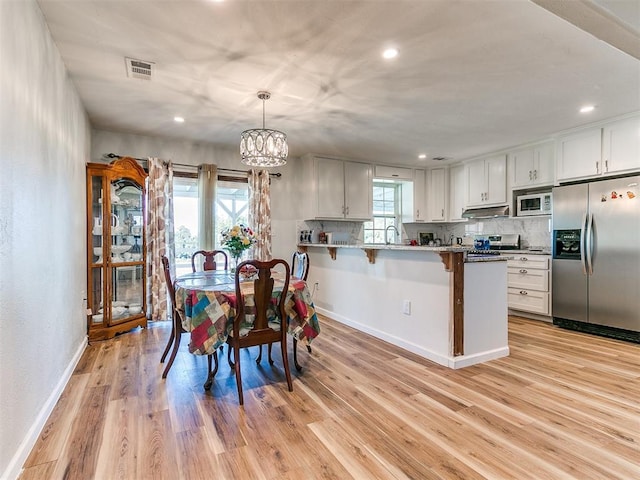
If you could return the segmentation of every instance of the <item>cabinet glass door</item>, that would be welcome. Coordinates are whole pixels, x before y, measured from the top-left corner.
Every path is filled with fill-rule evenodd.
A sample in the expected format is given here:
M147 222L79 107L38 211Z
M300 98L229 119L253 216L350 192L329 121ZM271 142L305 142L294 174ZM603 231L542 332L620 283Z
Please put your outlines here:
M91 271L91 283L89 287L88 306L92 313L91 322L94 325L98 325L103 324L104 320L103 309L103 301L105 294L105 289L103 273L104 265L104 259L106 258L105 249L109 246L105 246L103 240L103 176L92 175L90 178L90 215L91 227L89 244L90 248L88 257Z
M143 243L142 239L143 229L143 192L142 187L132 180L125 178L117 178L110 183L111 227L111 256L110 260L111 272L111 323L118 323L133 316L144 315L143 306L144 289L143 272L144 265L143 258Z

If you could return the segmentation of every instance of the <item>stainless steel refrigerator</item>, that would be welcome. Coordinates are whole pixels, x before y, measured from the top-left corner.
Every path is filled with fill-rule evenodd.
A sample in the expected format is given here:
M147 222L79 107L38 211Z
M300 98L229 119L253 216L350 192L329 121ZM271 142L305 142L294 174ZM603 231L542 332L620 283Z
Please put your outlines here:
M553 209L552 312L555 324L562 326L640 342L640 315L640 176L633 176L553 188Z

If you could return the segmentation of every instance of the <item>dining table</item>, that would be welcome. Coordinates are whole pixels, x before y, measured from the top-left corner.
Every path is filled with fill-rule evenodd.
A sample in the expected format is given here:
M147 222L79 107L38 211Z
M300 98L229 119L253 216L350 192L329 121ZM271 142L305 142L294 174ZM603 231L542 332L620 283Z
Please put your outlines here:
M177 277L174 283L177 310L181 313L183 330L190 333L189 352L196 355L211 355L225 342L232 331L236 310L235 273L228 270L208 270L185 274ZM304 280L291 276L287 293L285 308L287 319L287 331L289 335L306 346L311 353L311 342L320 334L320 327L309 288ZM274 280L274 294L272 301L271 321L278 322L276 305L284 286L284 276L275 271L272 276ZM253 278L247 277L241 280L240 286L246 305L253 305L254 285ZM253 315L246 314L244 323L240 325L240 333L252 328Z

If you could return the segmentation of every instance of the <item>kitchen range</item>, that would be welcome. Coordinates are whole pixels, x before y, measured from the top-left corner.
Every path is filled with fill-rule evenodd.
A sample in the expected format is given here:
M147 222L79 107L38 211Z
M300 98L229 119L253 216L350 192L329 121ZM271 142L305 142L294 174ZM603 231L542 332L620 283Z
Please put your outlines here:
M565 327L640 343L640 176L634 176L602 181L557 187L553 189L553 246L552 275L553 281L552 296L554 324Z

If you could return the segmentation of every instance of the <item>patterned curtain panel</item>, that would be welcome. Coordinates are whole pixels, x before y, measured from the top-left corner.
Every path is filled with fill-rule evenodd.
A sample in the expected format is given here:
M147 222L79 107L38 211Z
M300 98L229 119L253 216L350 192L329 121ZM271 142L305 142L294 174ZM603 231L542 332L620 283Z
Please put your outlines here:
M253 169L249 171L249 225L256 233L257 241L252 250L252 255L254 259L265 261L272 259L271 238L270 194L270 180L268 170L255 170Z
M208 250L215 250L215 213L217 181L217 166L214 164L202 164L199 168L198 178L199 214L199 249Z
M173 168L171 163L166 163L156 158L149 158L147 225L147 266L148 270L147 291L147 302L150 312L149 318L153 320L168 320L168 298L161 258L167 256L171 265L172 275L175 279L175 250L173 218Z

